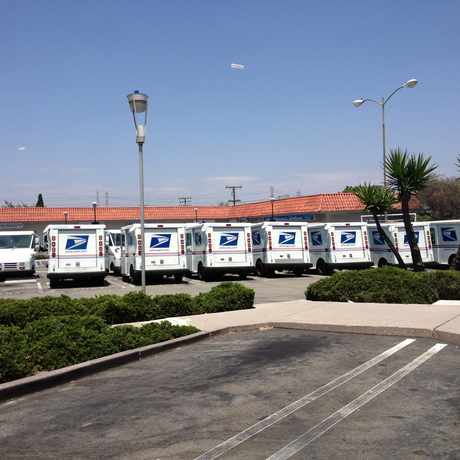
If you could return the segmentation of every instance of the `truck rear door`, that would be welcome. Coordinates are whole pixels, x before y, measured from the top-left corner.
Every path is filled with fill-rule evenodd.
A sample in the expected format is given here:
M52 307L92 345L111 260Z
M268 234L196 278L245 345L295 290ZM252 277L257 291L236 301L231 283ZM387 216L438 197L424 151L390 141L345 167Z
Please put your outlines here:
M292 262L303 263L303 251L304 251L302 231L300 226L275 226L274 224L272 234L272 248L274 257L276 263L287 263Z
M85 269L97 267L98 258L96 229L89 229L85 230L75 229L69 229L61 230L57 230L57 250L58 268L72 271L80 268Z
M358 226L337 226L334 230L335 243L336 249L336 261L339 263L368 261L367 260L364 238L362 227Z
M212 243L214 256L213 259L215 266L220 266L245 265L248 261L248 256L245 229L242 225L241 227L214 227L212 233ZM250 256L252 259L252 252Z
M146 270L163 266L170 268L173 266L179 265L180 261L178 228L166 228L150 229L145 229L145 236L146 264Z

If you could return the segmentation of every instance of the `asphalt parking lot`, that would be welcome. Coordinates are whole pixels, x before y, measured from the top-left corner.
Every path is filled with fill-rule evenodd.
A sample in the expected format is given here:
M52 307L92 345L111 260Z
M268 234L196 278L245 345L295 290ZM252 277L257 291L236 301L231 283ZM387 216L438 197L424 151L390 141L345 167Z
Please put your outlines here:
M161 294L186 293L193 295L210 290L214 286L223 281L236 281L254 289L256 293L255 303L276 302L281 301L296 300L304 297L304 292L307 285L318 280L320 276L313 273L297 277L290 273L277 274L274 278L265 278L253 276L249 276L247 280L240 281L238 276L226 276L223 280L210 282L201 281L195 278L184 278L183 283L176 283L173 278L166 278L161 281L148 284L147 293L151 295ZM85 297L106 294L117 294L122 295L132 291L140 290L138 286L123 281L121 277L113 275L107 275L104 287L70 280L65 282L62 288L54 289L49 289L49 282L46 276L46 270L41 269L32 277L21 277L9 278L0 283L0 298L28 298L38 296L52 295L56 296L63 295L74 297Z
M213 459L373 459L392 458L403 459L439 458L452 460L460 458L460 375L458 371L459 347L438 345L433 340L312 332L287 329L263 329L227 333L47 390L0 404L0 458L5 459L31 458L38 459Z

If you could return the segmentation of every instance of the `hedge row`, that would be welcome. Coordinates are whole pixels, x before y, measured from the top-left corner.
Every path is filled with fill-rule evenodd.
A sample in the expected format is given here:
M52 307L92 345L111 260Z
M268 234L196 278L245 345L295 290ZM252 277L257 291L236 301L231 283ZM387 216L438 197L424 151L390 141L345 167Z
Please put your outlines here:
M137 292L132 292L123 296L107 295L77 299L65 296L55 297L41 297L24 300L8 299L0 299L0 325L12 325L20 327L24 327L29 323L46 317L72 315L85 316L89 315L99 317L109 324L117 324L131 322L153 320L170 317L253 308L254 299L254 291L240 284L234 283L223 283L213 288L209 292L200 294L194 297L184 294L150 296Z
M111 327L101 318L94 316L49 316L29 323L23 328L15 326L0 326L0 383L27 376L40 371L55 369L134 348L156 343L190 334L199 331L191 326L173 326L168 322L152 323L141 328L127 326Z
M431 304L438 300L455 300L460 299L460 273L452 271L438 271L417 273L392 267L354 271L348 271L337 273L330 277L321 280L309 286L305 293L307 300L345 302L349 300L355 302L401 303Z

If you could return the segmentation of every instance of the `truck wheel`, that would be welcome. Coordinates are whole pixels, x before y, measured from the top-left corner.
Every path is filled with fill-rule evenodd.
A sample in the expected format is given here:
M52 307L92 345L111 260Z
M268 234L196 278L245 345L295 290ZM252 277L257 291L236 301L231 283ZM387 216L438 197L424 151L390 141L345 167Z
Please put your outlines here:
M381 258L378 263L378 267L381 268L388 266L388 263L386 259L382 258Z
M247 273L240 273L239 275L239 279L242 280L246 280L248 276Z
M293 272L295 276L300 277L303 275L304 271L305 270L301 267L295 267L293 271Z
M130 280L133 284L137 286L141 284L140 274L135 272L133 266L131 266L130 269Z
M455 270L455 269L459 270L460 268L460 267L457 266L456 259L456 254L453 254L449 257L448 262L449 268Z
M58 288L60 284L59 280L55 279L50 279L50 289L54 289Z
M328 265L323 259L319 259L317 262L316 267L318 274L323 275L330 275L331 273L331 269Z
M262 262L259 258L256 263L256 272L257 276L264 276L264 267Z
M198 276L201 281L208 281L210 280L210 276L207 272L203 265L200 263L198 266Z
M110 265L110 272L115 273L115 267L113 263L113 261Z
M175 274L174 277L176 283L182 283L183 279L183 274Z

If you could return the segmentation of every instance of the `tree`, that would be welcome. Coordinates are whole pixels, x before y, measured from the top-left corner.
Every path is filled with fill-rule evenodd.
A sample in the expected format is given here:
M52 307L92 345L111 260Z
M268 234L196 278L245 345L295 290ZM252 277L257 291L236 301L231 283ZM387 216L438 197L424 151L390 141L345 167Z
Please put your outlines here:
M429 216L433 219L439 220L446 219L456 219L460 218L460 181L454 178L449 178L437 177L429 182L425 188L416 195Z
M407 150L403 151L398 148L390 151L385 163L385 167L387 175L389 187L398 194L402 209L404 224L411 252L413 265L415 271L423 271L424 269L420 251L415 236L412 223L410 217L410 212L409 203L412 196L425 188L430 181L434 179L434 171L438 168L432 161L431 156L425 156L422 154L409 154Z
M42 193L39 193L38 196L37 201L35 206L38 207L44 207L44 202L43 198Z
M460 153L457 157L456 164L457 170L459 174L460 172Z
M352 186L348 185L343 189L343 192L355 193L361 186L359 185Z
M400 254L387 234L383 229L380 222L379 215L389 212L398 201L396 196L393 191L385 187L365 183L358 186L354 186L354 192L363 204L366 210L372 214L376 225L377 230L384 241L390 249L396 258L400 267L405 269L406 267L404 262Z

